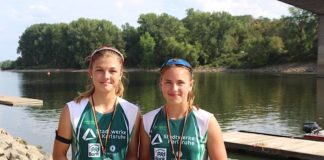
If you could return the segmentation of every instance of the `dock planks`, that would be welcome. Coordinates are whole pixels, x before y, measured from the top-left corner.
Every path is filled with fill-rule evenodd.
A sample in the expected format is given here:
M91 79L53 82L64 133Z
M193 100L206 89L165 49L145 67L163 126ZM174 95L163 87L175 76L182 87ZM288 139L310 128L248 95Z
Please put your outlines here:
M324 142L307 140L303 139L299 139L287 137L271 135L267 135L255 133L250 133L235 131L223 133L224 141L227 149L231 150L241 150L249 152L259 153L267 155L288 158L294 158L314 160L324 160Z
M0 96L0 104L15 106L42 106L43 104L43 100L34 99L28 98L19 97L9 96Z

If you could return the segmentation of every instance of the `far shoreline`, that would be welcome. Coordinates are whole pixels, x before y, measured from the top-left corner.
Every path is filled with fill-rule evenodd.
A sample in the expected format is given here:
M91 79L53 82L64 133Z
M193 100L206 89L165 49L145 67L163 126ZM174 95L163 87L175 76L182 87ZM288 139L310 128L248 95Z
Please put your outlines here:
M316 74L317 70L317 65L314 61L310 63L293 63L277 65L274 65L263 67L248 69L234 69L223 67L210 67L202 66L196 67L194 68L194 72L236 72L257 73L272 73L293 74ZM20 69L6 70L2 70L0 71L19 72L17 73L24 72L87 72L87 69L56 69L50 68L48 69ZM152 72L158 72L160 68L153 68L149 69L141 68L126 68L125 71L128 72L137 72L141 71Z

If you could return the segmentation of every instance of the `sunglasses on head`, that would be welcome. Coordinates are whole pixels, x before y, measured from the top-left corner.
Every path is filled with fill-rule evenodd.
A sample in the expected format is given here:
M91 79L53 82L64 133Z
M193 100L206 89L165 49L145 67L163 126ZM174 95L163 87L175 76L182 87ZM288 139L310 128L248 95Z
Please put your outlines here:
M161 66L160 72L166 67L175 65L176 66L182 66L188 68L190 72L192 72L192 68L191 65L187 61L183 59L173 58L174 59L170 59Z
M111 47L103 46L97 49L92 53L90 57L92 58L93 56L101 51L105 50L114 52L116 54L121 57L123 63L124 61L124 57L122 53L115 48Z

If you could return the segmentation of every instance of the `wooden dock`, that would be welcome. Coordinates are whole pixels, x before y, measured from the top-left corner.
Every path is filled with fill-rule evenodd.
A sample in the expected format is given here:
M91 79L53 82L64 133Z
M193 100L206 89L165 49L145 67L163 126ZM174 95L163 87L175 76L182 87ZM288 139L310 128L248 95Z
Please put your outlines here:
M224 140L227 150L236 150L267 155L268 156L273 156L287 158L294 158L310 160L324 160L324 142L307 140L288 137L280 136L265 134L252 133L235 131L233 132L227 132L223 133Z
M28 98L19 97L7 96L0 96L0 104L8 105L13 106L42 106L43 104L43 100L34 99Z

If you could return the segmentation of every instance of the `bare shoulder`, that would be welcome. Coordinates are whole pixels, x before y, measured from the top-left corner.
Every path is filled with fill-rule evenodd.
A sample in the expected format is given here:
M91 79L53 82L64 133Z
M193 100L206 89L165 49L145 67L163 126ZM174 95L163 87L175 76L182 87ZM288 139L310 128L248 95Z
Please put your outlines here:
M209 120L208 126L207 145L208 150L208 154L211 160L225 160L227 159L227 155L224 143L221 129L218 122L214 116L211 116Z
M70 118L70 113L69 109L67 105L65 105L61 113L58 127L58 134L63 136L63 135L67 137L68 138L70 138L71 127Z

